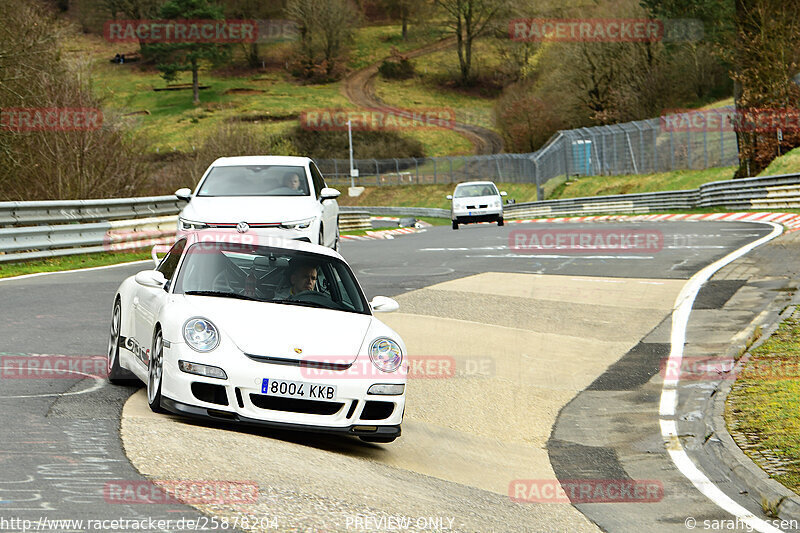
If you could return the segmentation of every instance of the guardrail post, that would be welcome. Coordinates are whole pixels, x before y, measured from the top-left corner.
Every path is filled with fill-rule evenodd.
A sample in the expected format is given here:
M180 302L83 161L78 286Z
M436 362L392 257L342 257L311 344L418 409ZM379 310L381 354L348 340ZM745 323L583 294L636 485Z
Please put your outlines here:
M376 173L376 182L379 187L381 184L379 166L377 160L373 159L374 163L375 163Z
M338 166L337 159L335 159L333 160L334 164L334 174L338 180Z
M393 158L395 162L396 172L396 173L398 177L399 184L402 184L402 177L400 174L399 166L399 162L397 158Z
M419 170L418 159L414 157L415 167L416 183L420 185Z

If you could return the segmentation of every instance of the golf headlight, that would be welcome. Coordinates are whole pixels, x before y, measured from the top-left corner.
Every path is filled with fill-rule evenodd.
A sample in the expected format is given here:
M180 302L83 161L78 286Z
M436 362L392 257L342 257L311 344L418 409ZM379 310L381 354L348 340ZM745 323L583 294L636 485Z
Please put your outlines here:
M205 229L209 227L208 225L204 223L191 221L179 217L179 226L182 231L188 231Z
M313 217L308 219L298 221L288 222L281 223L280 227L284 229L308 229L313 221Z
M208 352L213 350L219 345L219 335L215 326L209 320L202 318L191 318L185 324L183 330L183 336L189 346L195 350L201 352Z
M392 340L387 338L378 338L373 341L369 350L369 355L372 362L378 369L384 372L394 372L400 367L403 357L401 350L398 344Z

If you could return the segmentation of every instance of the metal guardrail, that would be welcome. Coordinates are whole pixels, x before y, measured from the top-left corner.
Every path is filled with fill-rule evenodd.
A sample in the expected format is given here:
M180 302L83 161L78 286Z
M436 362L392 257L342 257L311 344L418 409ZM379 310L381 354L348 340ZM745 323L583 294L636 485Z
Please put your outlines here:
M0 226L55 224L84 223L102 221L132 219L157 216L176 215L186 202L177 199L174 195L166 196L107 199L43 201L29 202L0 202Z
M22 227L0 228L0 252L0 262L20 261L24 260L89 253L130 250L172 242L175 236L177 216L153 217L124 221L112 221L82 224L63 224L54 226L48 225Z
M177 214L184 203L171 196L121 199L33 202L0 202L0 227L0 250L0 263L4 262L87 253L137 249L171 242L175 236ZM783 175L713 182L702 185L699 189L552 200L505 205L505 218L512 219L607 213L641 213L711 207L749 209L800 208L800 174ZM366 207L340 206L340 226L347 229L367 228L368 215L450 218L450 210L436 208L371 206Z
M353 211L344 213L340 211L339 222L339 230L342 231L365 230L372 229L370 214L367 212L361 211L357 212Z

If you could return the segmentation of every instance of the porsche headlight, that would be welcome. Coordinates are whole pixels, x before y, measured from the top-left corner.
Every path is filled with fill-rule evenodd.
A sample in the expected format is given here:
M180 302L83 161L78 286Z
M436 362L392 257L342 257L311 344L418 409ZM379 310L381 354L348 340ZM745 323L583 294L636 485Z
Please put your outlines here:
M183 336L189 346L195 350L201 352L208 352L214 350L219 344L219 335L217 329L209 320L202 318L191 318L185 324L183 330Z
M402 363L403 355L399 345L394 341L388 338L381 337L373 341L369 350L369 355L371 360L375 367L382 371L387 373L396 371Z
M179 218L179 226L182 231L188 231L205 229L209 227L208 224L203 223L199 222L196 222L181 218Z
M290 222L285 222L280 224L280 227L284 229L305 229L309 228L312 223L314 219L312 218L303 220Z

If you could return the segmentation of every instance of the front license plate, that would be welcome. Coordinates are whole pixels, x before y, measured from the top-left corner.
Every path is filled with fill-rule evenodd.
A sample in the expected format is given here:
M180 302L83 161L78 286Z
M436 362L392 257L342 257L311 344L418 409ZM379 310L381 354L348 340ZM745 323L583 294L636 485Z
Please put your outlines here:
M300 382L270 379L265 377L262 382L262 393L267 395L280 397L316 400L336 400L336 386L315 384Z
M468 214L468 216L472 216L474 212L473 211L469 211Z

